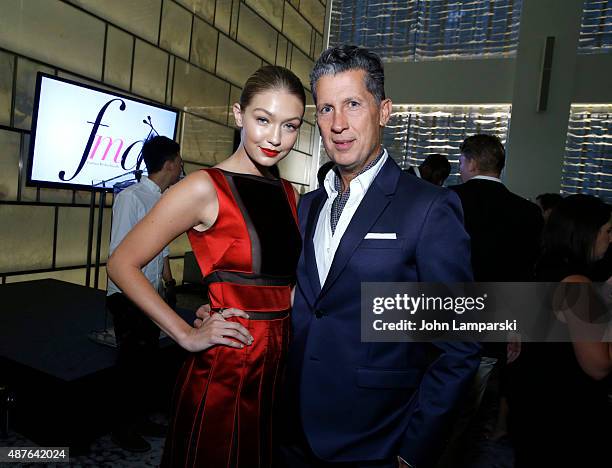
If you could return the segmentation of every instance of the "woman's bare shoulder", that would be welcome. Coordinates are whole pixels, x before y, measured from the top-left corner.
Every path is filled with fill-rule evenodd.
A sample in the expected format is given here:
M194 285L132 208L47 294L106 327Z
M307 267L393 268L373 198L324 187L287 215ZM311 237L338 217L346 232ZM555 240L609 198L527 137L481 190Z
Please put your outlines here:
M211 177L206 170L198 170L188 175L182 180L168 189L167 196L183 196L187 195L199 199L204 198L204 199L215 196L216 194L215 186Z

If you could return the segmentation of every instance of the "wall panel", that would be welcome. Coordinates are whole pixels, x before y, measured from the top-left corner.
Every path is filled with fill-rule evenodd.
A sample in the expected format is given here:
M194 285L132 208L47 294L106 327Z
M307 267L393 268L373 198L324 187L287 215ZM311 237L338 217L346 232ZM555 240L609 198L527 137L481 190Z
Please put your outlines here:
M17 132L13 132L0 129L0 200L9 200L13 201L17 200L20 147L21 134Z
M44 206L38 206L0 205L0 239L2 239L2 248L0 252L0 272L7 272L51 268L52 260L54 217L54 207Z
M15 58L13 55L0 51L0 125L9 125L11 116L12 89L13 81Z
M0 46L27 56L71 70L93 78L101 79L105 27L103 22L90 15L62 2L42 0L3 0L0 4Z

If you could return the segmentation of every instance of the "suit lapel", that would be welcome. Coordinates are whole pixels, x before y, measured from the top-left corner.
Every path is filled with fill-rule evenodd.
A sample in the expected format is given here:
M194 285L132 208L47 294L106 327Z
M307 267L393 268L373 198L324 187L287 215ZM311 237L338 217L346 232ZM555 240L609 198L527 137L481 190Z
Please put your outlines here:
M324 205L327 198L327 194L325 190L321 190L319 194L312 201L306 222L304 237L304 259L308 278L313 298L317 297L321 290L313 241L314 235L321 210Z
M345 267L357 247L391 201L391 196L395 191L401 171L395 162L389 156L379 173L369 188L351 220L340 242L325 282L321 291L321 295L326 294Z

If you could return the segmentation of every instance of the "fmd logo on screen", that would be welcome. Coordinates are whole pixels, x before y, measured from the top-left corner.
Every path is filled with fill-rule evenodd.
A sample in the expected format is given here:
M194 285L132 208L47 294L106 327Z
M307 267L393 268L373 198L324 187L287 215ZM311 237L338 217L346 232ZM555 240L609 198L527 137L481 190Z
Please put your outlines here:
M157 134L174 138L177 116L177 112L105 91L82 86L41 75L38 93L38 110L35 116L35 122L30 181L34 183L90 186L124 174L124 178L115 179L112 183L132 177L131 171L144 168L141 153L143 143L151 136Z

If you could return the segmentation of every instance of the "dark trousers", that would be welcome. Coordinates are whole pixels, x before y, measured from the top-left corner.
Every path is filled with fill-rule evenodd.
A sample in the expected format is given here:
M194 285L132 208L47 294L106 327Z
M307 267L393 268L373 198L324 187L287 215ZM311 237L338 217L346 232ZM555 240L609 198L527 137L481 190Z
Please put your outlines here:
M124 294L117 293L107 297L106 304L113 317L115 334L118 346L117 377L115 384L115 404L114 425L116 429L132 429L139 422L145 419L152 408L152 402L150 396L155 393L155 373L159 344L159 328L133 303Z
M392 457L391 459L372 461L338 462L329 462L322 460L316 456L310 447L305 437L300 429L293 428L289 437L285 434L284 440L278 448L275 457L274 468L398 468L398 462L397 457Z

